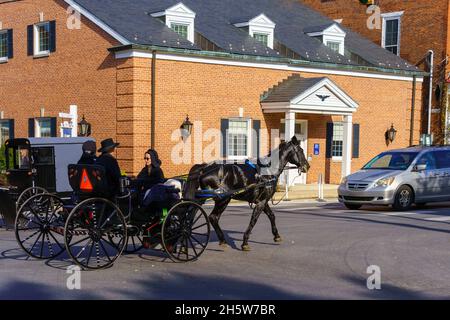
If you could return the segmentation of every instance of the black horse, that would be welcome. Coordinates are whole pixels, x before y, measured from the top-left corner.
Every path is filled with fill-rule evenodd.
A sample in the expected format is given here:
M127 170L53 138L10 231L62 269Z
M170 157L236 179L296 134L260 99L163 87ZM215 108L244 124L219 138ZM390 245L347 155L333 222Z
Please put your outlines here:
M220 241L220 245L225 246L227 245L224 234L219 225L219 219L231 200L234 199L248 202L255 205L253 211L250 223L244 235L242 247L242 251L249 251L250 249L248 242L250 234L262 211L265 212L270 220L275 242L282 242L275 223L275 217L268 203L275 193L279 177L288 163L295 165L298 169L300 174L305 173L309 170L310 166L308 162L297 138L294 136L290 142L284 142L265 159L272 157L279 163L271 163L264 165L259 161L257 165L249 163L241 164L220 164L216 163L195 165L190 171L187 182L184 189L184 198L194 200L199 189L219 190L222 196L216 198L214 208L209 217L210 222L214 228ZM243 192L236 193L237 190L243 190Z

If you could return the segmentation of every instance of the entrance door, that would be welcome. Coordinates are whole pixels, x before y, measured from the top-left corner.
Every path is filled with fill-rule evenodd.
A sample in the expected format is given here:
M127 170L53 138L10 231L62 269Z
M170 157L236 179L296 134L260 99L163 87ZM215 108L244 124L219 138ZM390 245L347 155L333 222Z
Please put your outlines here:
M308 120L302 120L296 119L295 132L295 136L300 142L301 146L305 153L305 157L308 158L307 151L308 124ZM297 169L291 169L289 176L289 185L296 184L306 184L306 173L302 173L299 177ZM281 119L280 128L280 140L285 142L285 119ZM285 175L282 175L280 178L282 184L285 184ZM292 164L288 164L289 166L293 166Z

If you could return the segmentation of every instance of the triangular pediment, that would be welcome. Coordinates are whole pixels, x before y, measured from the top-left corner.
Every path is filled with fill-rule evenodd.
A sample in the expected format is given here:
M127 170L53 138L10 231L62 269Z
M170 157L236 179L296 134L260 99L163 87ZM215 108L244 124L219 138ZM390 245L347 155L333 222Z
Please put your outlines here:
M167 9L166 12L167 13L175 14L175 13L179 14L190 15L195 15L195 12L194 12L189 8L181 2Z
M268 26L273 27L275 27L276 24L271 20L264 14L262 13L249 21L249 24L255 24Z
M351 110L356 110L358 104L349 96L329 79L326 78L320 82L309 88L299 95L291 100L291 105L302 106L310 106L323 108L325 110L329 108L335 109L335 108Z
M344 36L346 35L345 31L341 28L339 27L337 23L336 23L325 29L323 33L329 34L333 34L337 35Z

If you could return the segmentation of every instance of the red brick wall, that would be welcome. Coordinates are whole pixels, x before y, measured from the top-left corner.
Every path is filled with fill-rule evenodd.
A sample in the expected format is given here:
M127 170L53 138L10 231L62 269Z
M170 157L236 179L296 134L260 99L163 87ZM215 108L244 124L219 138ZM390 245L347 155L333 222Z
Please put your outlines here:
M420 61L431 48L435 53L434 67L435 78L433 83L435 89L438 84L442 86L444 79L450 70L449 66L445 64L445 59L448 53L450 42L448 41L449 29L448 17L450 8L448 0L419 1L397 0L380 0L375 1L380 8L382 13L404 11L401 21L401 57L414 64ZM333 0L325 2L318 0L299 0L332 19L343 19L343 25L363 35L377 44L381 46L381 29L370 30L367 26L367 20L369 16L366 12L367 6L362 4L357 0ZM438 142L442 142L442 134L441 129L444 112L432 115L432 127ZM433 93L433 108L441 108L443 111L446 106L442 101L436 101ZM428 85L426 82L423 94L424 101L428 106ZM424 117L423 130L426 131L426 117ZM423 63L421 67L425 70Z
M40 108L45 108L45 116L52 117L57 117L59 112L69 112L69 105L76 104L80 118L82 114L86 114L86 118L92 125L93 137L99 141L108 137L116 138L116 59L106 50L118 43L90 22L82 18L81 30L69 30L66 25L67 17L65 2L59 0L25 0L0 4L0 20L3 24L3 29L14 29L14 58L4 64L0 64L0 110L4 112L5 118L15 118L15 125L16 137L28 137L28 118L40 117ZM35 59L27 54L27 25L39 23L39 12L43 12L45 21L56 20L56 51L46 58Z

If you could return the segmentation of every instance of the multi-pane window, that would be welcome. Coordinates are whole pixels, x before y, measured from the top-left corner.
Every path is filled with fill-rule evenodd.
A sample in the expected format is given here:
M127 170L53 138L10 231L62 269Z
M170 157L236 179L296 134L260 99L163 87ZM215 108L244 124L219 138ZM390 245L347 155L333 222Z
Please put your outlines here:
M36 119L36 131L35 136L44 138L45 137L52 137L51 123L51 119Z
M49 23L46 23L42 24L36 25L36 52L37 54L44 53L48 53L50 50L50 25Z
M268 34L258 33L254 33L253 36L256 40L261 42L265 44L267 46L268 46L269 38Z
M326 45L327 45L327 47L334 51L338 53L340 52L340 42L330 41L328 41Z
M0 60L2 59L6 59L8 56L8 33L5 31L0 31Z
M188 25L172 23L170 28L182 37L187 39L188 37Z
M399 17L394 19L386 19L385 21L384 38L384 45L385 49L386 49L397 55L399 54L399 41L400 21Z
M343 123L333 123L333 129L332 150L332 156L335 157L342 157L343 155L343 149L344 131L344 127Z
M7 139L8 140L10 137L10 122L7 120L3 120L1 121L0 122L0 147L3 146Z
M249 128L249 124L247 120L229 120L228 139L228 155L231 157L247 157L248 155Z

